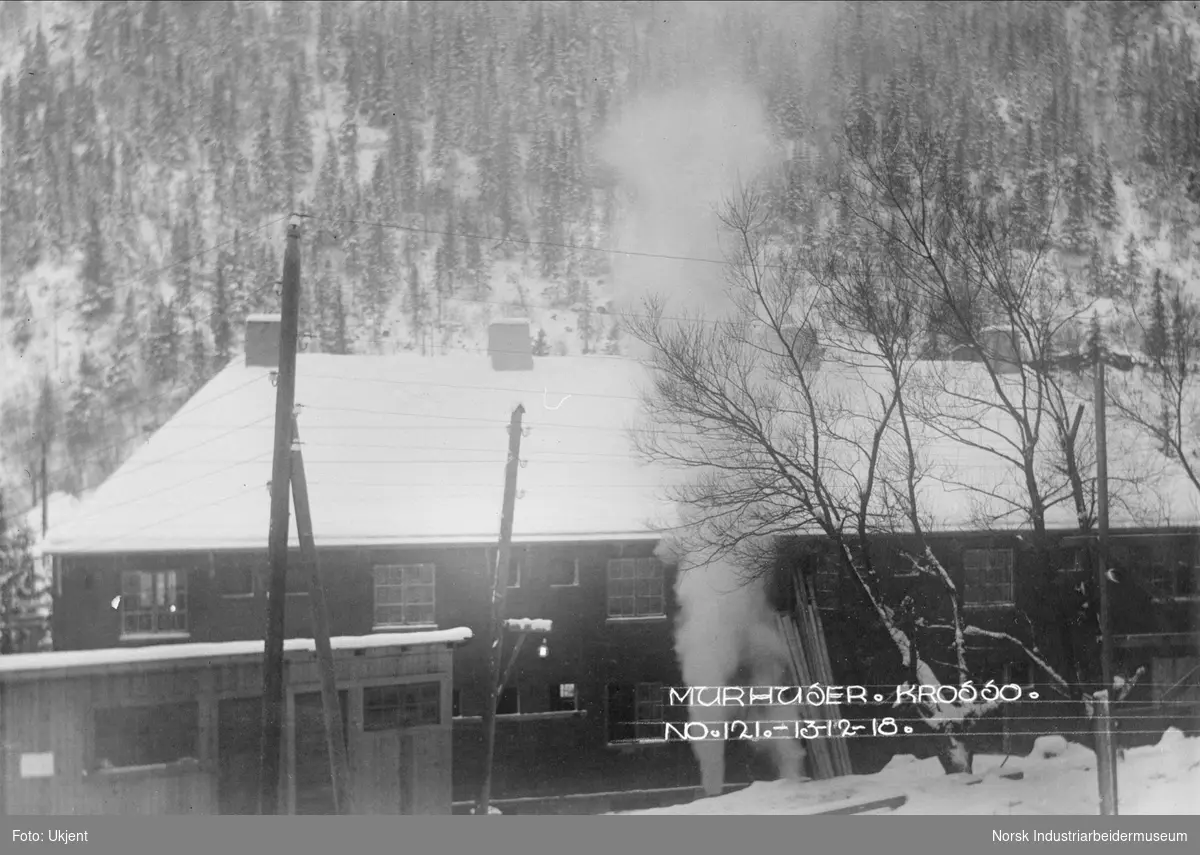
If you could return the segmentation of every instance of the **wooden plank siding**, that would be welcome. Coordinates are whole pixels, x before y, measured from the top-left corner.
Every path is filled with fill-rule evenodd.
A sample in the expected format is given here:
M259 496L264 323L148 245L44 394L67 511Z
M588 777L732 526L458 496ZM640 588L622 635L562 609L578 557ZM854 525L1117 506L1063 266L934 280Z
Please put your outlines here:
M221 735L234 733L238 725L256 722L262 680L260 662L241 657L230 662L217 659L147 663L91 674L25 672L0 676L1 809L11 815L118 814L210 814L255 811L256 789L238 778L247 770L257 771L258 731L222 751ZM401 777L412 774L422 795L409 808L418 813L451 813L451 650L444 644L342 651L336 653L337 682L346 702L346 731L352 778L361 813L400 813ZM176 702L193 702L198 706L195 761L132 769L96 769L96 711L133 708ZM362 728L361 696L363 686L411 683L438 682L442 700L437 724L367 733ZM285 672L287 707L284 753L288 807L296 808L295 748L296 744L295 697L321 691L314 653L289 654ZM53 753L53 776L23 779L20 769L22 754ZM321 762L326 763L322 739L307 781L319 783ZM401 743L412 743L412 769L400 766ZM228 719L234 702L242 705L241 716ZM380 765L380 757L394 758L387 768Z

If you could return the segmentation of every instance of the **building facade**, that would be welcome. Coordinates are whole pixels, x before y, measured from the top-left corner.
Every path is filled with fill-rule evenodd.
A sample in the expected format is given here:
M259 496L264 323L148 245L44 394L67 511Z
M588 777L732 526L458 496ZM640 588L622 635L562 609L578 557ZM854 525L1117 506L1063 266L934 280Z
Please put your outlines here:
M6 815L119 814L257 814L263 649L262 641L44 653L0 657L0 807ZM451 742L452 648L471 638L468 630L333 638L334 664L356 814L447 814L451 812ZM285 703L280 812L291 814L334 813L318 666L311 642L290 642L285 651Z

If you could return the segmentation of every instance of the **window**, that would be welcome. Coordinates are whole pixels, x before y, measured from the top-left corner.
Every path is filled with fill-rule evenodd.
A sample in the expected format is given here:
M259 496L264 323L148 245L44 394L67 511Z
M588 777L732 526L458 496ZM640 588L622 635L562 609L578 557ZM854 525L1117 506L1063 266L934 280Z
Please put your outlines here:
M655 558L640 558L636 559L616 559L608 561L608 581L607 585L608 613L609 618L655 617L664 615L664 575L662 562Z
M439 724L441 720L441 684L436 682L371 687L365 687L363 691L363 730L368 731L380 731Z
M1010 605L1014 604L1013 563L1013 551L1009 549L970 549L963 552L964 582L964 603L968 605L985 606Z
M1144 577L1146 586L1156 599L1194 598L1200 594L1200 572L1186 561L1162 562L1156 561L1148 567Z
M506 687L501 693L498 699L496 713L498 715L515 715L521 713L520 695L519 688L515 687Z
M549 686L549 711L578 711L578 700L576 684L572 683L560 683Z
M199 723L199 705L194 702L100 709L95 711L93 722L92 768L96 770L115 769L166 764L188 759L198 759Z
M839 598L841 577L840 572L840 564L832 560L817 559L812 566L811 576L813 592L818 608L828 609L837 607Z
M610 684L607 689L608 703L608 741L614 743L636 741L661 741L665 736L663 724L663 686L659 683L638 683L634 684Z
M218 562L216 569L216 588L223 597L248 597L254 595L256 569L251 559L238 559L227 565L223 566ZM290 572L289 577L296 574Z
M186 571L123 571L120 605L122 623L121 630L123 635L171 633L186 633L188 629Z
M551 587L558 587L578 586L579 582L578 575L578 558L558 558L551 561L548 571L548 580Z
M512 548L510 552L507 580L507 586L512 589L521 587L523 572L523 562L521 553L518 548ZM487 554L489 579L493 578L492 573L498 559L498 550L492 547Z
M435 568L432 563L400 566L378 566L374 568L375 586L375 627L427 626L435 624Z

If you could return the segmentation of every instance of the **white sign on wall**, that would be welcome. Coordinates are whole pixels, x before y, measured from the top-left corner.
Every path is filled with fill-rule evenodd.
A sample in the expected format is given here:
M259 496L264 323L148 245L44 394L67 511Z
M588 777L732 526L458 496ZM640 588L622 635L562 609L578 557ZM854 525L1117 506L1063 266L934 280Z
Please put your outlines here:
M45 778L54 776L54 755L51 751L44 753L21 753L20 758L20 778Z

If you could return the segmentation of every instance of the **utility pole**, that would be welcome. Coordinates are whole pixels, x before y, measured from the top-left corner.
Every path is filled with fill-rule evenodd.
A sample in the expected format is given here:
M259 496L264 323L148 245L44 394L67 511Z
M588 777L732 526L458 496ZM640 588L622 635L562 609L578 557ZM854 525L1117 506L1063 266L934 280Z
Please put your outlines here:
M353 813L346 745L343 740L344 724L337 692L335 667L330 637L328 611L315 544L305 471L297 422L293 416L292 477L291 482L302 561L307 572L315 644L320 674L326 739L334 795L335 813L346 816Z
M298 224L292 223L289 227L283 265L280 338L271 494L271 511L268 548L271 571L268 589L266 635L265 639L260 757L260 788L259 813L267 815L281 813L280 789L284 699L283 673L284 667L284 631L287 559L289 536L289 492L300 291L300 253Z
M1106 369L1105 362L1107 355L1099 318L1094 316L1094 372L1095 380L1094 397L1096 430L1097 469L1097 525L1096 574L1099 602L1099 618L1101 634L1101 667L1104 697L1110 698L1113 690L1113 665L1107 576L1109 524L1106 425ZM1100 777L1101 813L1107 815L1117 815L1117 781L1115 747L1110 733L1106 733L1107 738L1097 741L1098 773ZM1103 715L1100 723L1107 729L1111 727L1111 717ZM1107 701L1103 706L1103 711L1108 712Z
M520 444L522 429L523 405L518 405L512 414L508 428L509 441L502 509L500 540L492 575L491 622L491 643L489 654L487 705L484 710L485 738L484 778L476 811L477 815L488 816L495 744L496 713L501 676L501 658L504 629L505 611L517 477L520 464Z

